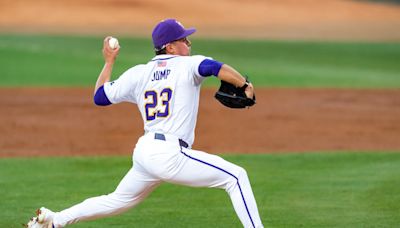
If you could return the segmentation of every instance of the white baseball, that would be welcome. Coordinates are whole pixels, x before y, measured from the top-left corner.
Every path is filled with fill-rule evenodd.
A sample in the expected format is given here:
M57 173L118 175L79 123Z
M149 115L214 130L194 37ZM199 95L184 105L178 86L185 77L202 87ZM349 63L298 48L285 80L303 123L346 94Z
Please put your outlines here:
M119 45L119 43L117 39L113 37L111 37L108 42L110 47L113 49L116 49Z

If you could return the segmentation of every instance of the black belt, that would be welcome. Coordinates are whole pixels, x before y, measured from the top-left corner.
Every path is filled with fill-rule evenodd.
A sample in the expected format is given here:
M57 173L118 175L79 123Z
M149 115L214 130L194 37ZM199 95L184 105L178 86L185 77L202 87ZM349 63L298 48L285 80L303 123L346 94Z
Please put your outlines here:
M155 133L155 137L154 138L158 140L161 140L166 141L166 138L164 134L159 133ZM183 147L188 148L189 144L188 146L188 143L187 143L181 139L179 139L179 145Z

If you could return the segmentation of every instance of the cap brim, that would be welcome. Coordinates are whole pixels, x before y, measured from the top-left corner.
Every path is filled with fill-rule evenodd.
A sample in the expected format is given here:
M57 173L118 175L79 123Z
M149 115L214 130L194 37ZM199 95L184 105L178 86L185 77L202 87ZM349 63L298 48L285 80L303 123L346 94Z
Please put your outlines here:
M182 35L177 38L177 40L187 37L191 35L196 32L196 29L194 28L188 28L190 29L185 29L185 31Z

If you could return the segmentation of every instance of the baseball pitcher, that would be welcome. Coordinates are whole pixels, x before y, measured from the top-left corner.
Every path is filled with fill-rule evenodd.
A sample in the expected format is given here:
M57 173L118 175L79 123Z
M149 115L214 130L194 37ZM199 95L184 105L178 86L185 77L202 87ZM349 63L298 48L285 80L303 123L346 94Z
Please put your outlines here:
M126 71L115 81L110 80L114 63L120 50L119 46L114 48L109 45L110 36L105 38L103 46L103 53L105 64L96 82L94 93L94 103L103 106L124 102L130 102L138 105L143 121L145 134L139 138L133 152L133 165L114 191L110 194L91 198L60 212L55 212L43 207L37 210L37 215L28 222L27 227L37 228L60 227L79 222L119 214L139 204L158 186L164 182L196 187L223 188L229 195L237 215L244 227L263 227L248 177L246 171L241 167L227 161L218 156L192 149L199 102L200 86L207 77L216 76L224 83L224 89L217 92L216 97L225 105L232 108L240 108L252 106L255 102L253 85L234 69L228 65L200 55L190 56L191 43L187 37L195 32L195 28L185 29L176 19L168 19L160 22L154 29L152 35L156 56L147 63L134 66Z

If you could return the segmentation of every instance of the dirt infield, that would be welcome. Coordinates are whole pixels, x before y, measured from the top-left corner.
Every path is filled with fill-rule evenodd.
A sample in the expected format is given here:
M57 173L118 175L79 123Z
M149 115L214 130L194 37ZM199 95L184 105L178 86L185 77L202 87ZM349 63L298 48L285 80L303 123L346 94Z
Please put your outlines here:
M365 151L400 150L400 90L378 90L266 89L257 91L258 104L253 108L245 110L230 110L217 103L213 97L213 89L204 89L202 93L194 148L214 153L252 153L302 151L321 151L360 150ZM96 107L92 102L92 89L19 88L19 89L0 89L0 118L2 122L0 129L1 138L0 143L0 157L57 155L93 155L118 154L129 155L139 136L143 134L143 124L136 106L129 104L119 104L112 107Z
M303 39L356 40L400 40L400 5L376 3L366 1L336 0L323 1L311 0L249 0L245 1L231 0L205 0L201 1L189 0L185 1L175 0L164 1L160 0L40 0L33 1L19 0L0 0L0 32L47 33L59 33L68 34L73 33L84 34L149 36L154 25L162 19L173 17L179 19L186 25L198 28L197 37L210 37L208 36L235 38Z

